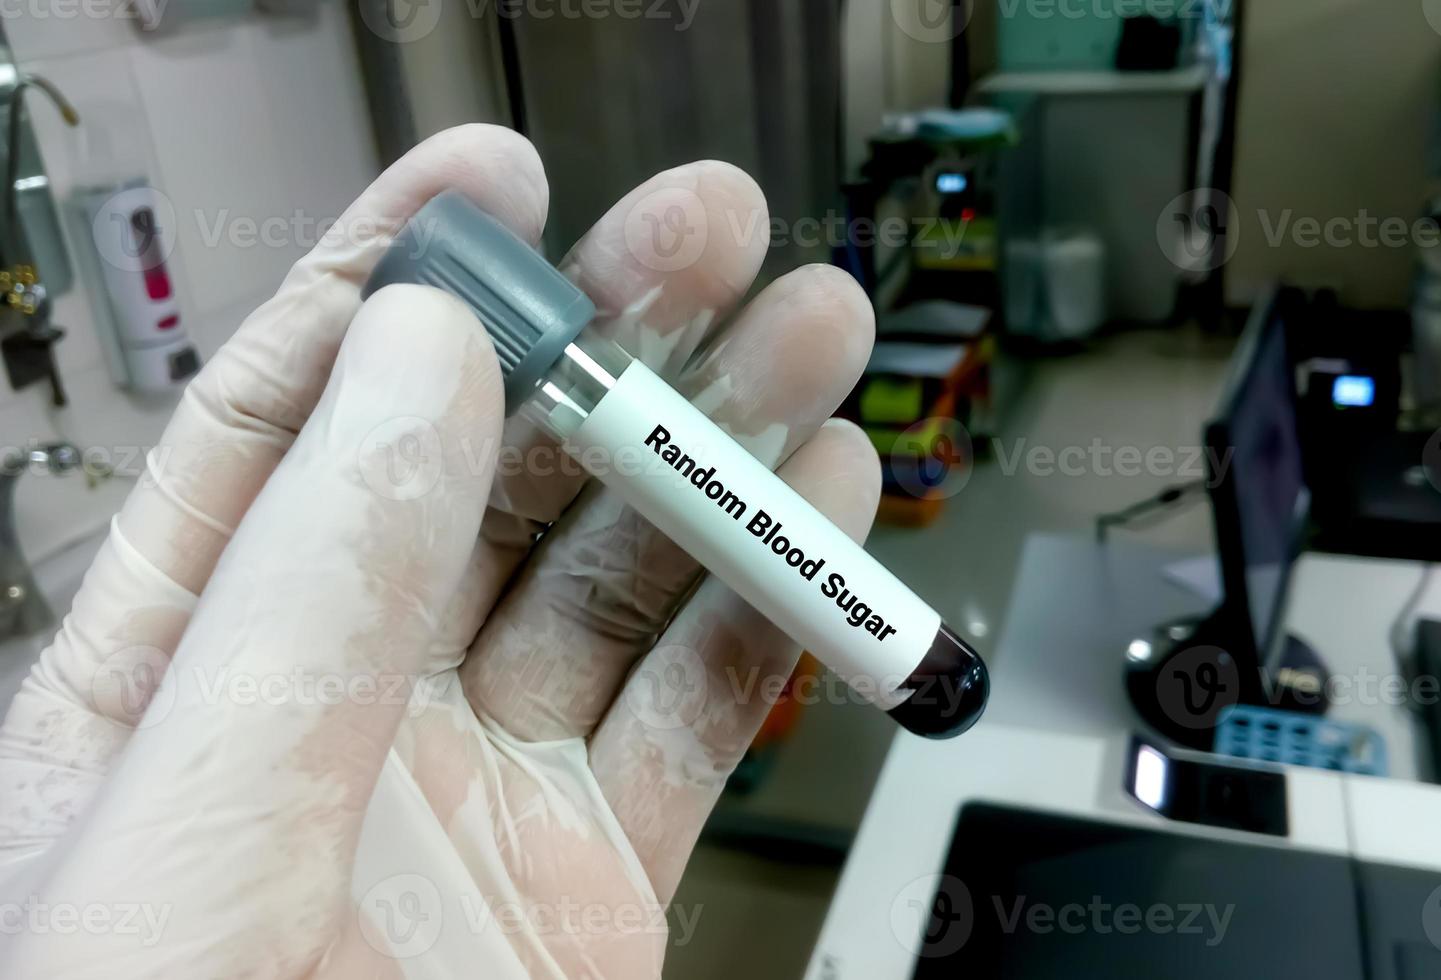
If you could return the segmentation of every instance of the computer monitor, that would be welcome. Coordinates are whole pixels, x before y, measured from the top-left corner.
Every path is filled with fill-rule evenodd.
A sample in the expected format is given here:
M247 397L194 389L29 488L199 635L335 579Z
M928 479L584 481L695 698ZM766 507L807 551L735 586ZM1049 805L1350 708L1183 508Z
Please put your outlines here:
M1294 373L1287 350L1286 313L1294 294L1283 288L1256 305L1237 348L1216 417L1206 427L1208 481L1224 595L1221 613L1229 636L1228 649L1246 674L1252 666L1261 680L1281 644L1280 625L1289 575L1300 548L1310 497L1303 473L1302 449L1297 426Z
M1238 703L1312 712L1324 711L1325 666L1315 652L1282 628L1287 587L1306 532L1310 494L1305 478L1295 402L1294 373L1287 347L1287 323L1301 296L1296 290L1281 288L1256 305L1239 342L1215 417L1204 427L1208 480L1223 595L1219 606L1207 616L1157 624L1156 637L1165 637L1166 649L1157 656L1151 642L1133 641L1126 654L1126 688L1131 701L1142 719L1170 741L1208 751L1228 708Z

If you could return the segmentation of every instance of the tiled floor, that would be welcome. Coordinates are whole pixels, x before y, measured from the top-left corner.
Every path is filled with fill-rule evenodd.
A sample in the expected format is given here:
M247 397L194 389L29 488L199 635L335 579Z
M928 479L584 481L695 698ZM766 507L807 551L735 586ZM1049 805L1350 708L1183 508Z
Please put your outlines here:
M877 528L868 548L934 605L950 623L969 632L984 652L1004 626L1012 583L1025 537L1033 531L1090 531L1096 514L1119 508L1185 479L1185 473L1168 471L1164 452L1153 456L1152 473L1118 476L1115 452L1133 446L1140 453L1164 446L1174 454L1170 469L1176 470L1200 440L1200 425L1212 410L1232 344L1187 328L1124 333L1099 341L1083 352L1028 362L1023 373L1027 378L1013 409L1006 416L990 459L980 465L937 522L926 529ZM666 976L677 980L703 980L712 977L789 980L802 974L839 870L813 864L793 864L703 843L688 869L676 902L687 911L699 910L695 926L684 945L674 933ZM798 821L837 830L853 830L857 826L894 731L889 719L869 707L820 703L809 707L794 737L783 748L765 782L751 796L722 801L725 815ZM1117 534L1143 534L1150 542L1201 551L1210 546L1209 512L1201 501L1161 524L1141 531L1120 530ZM1045 449L1058 453L1069 446L1084 450L1083 475L1047 472Z

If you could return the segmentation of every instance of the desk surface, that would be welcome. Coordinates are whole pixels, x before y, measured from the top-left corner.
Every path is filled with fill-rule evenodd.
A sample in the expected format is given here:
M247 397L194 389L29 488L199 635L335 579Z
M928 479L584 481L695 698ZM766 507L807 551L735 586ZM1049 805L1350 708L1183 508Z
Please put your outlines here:
M1329 718L1372 726L1386 739L1392 779L1415 780L1432 771L1421 717L1403 705L1407 681L1399 669L1390 639L1390 630L1422 579L1424 563L1330 555L1307 554L1297 563L1288 592L1284 622L1287 630L1305 641L1318 653L1334 678ZM1415 615L1441 618L1441 581L1433 580L1416 604ZM1411 642L1407 621L1406 642Z
M1131 637L1146 636L1158 622L1208 611L1210 602L1164 577L1161 570L1181 556L1117 534L1103 546L1086 536L1034 535L1027 541L1004 634L996 652L998 678L987 717L1007 724L1051 731L1107 735L1134 727L1134 716L1120 683L1121 655ZM1336 677L1330 718L1374 726L1386 740L1393 779L1415 780L1430 769L1421 719L1401 703L1405 682L1390 644L1390 629L1422 578L1422 563L1307 553L1296 565L1287 598L1284 627L1313 647ZM1441 617L1441 576L1436 576L1416 605L1416 615Z
M1161 577L1159 570L1177 556L1119 536L1103 548L1086 536L1034 535L1028 539L996 658L993 703L977 729L953 741L935 742L897 734L847 863L808 970L810 980L909 978L956 814L967 801L983 800L1118 822L1163 827L1172 833L1208 835L1441 870L1441 786L1287 767L1292 826L1290 838L1277 840L1168 822L1131 801L1121 790L1133 716L1121 686L1121 654L1128 638L1150 631L1156 620L1203 611L1206 601ZM1338 669L1388 671L1391 657L1386 631L1418 581L1419 567L1400 563L1309 555L1297 570L1286 621ZM1367 721L1401 742L1410 717L1397 707ZM1440 585L1420 605L1441 611Z

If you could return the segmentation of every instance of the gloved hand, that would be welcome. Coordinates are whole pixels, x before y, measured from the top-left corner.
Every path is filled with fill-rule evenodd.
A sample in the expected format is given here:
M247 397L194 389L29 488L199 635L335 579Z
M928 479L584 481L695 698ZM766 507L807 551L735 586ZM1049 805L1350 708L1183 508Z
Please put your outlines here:
M358 291L393 233L435 192L454 186L534 243L546 219L547 182L533 147L510 131L475 125L437 135L385 171L191 384L55 638L17 696L0 731L0 975L13 980L60 977L638 977L658 975L666 938L662 913L716 797L770 706L765 678L789 674L798 650L604 487L590 481L541 432L503 414L499 370L483 330L460 302L426 287L387 287L362 306ZM853 384L871 349L872 317L864 295L844 273L812 266L783 277L717 330L758 272L769 226L759 188L739 170L702 162L658 175L620 202L575 247L562 268L595 299L607 332L673 382L853 536L865 534L878 497L877 461L860 431L826 419ZM680 206L691 223L681 262L661 234Z

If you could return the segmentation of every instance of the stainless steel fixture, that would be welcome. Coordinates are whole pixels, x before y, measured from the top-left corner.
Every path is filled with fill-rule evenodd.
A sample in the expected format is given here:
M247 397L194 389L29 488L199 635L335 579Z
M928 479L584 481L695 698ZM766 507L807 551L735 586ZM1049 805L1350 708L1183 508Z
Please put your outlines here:
M83 462L80 450L68 442L53 442L35 446L27 450L13 450L0 460L0 638L25 635L54 626L55 616L38 588L20 545L15 519L14 496L21 478L27 473L49 476L59 476L78 470Z

